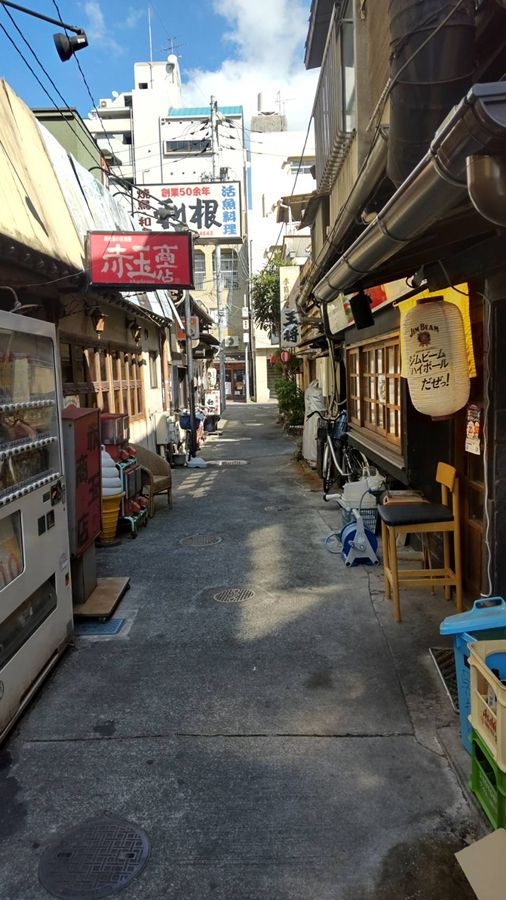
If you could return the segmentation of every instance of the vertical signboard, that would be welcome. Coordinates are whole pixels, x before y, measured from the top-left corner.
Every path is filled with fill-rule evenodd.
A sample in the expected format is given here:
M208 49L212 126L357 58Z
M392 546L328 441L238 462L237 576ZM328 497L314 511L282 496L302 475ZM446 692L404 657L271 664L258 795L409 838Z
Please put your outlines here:
M281 325L280 344L281 348L294 349L299 341L299 324L298 311L296 306L294 293L290 298L292 290L299 276L299 267L295 265L291 266L283 266L279 268L280 280L280 301Z

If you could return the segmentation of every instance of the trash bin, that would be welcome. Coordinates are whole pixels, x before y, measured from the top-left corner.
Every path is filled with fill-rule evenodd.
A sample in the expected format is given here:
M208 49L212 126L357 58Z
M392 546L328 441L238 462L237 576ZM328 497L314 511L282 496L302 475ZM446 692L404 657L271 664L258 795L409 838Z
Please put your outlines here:
M498 639L506 639L506 600L500 596L480 599L475 601L471 610L460 614L450 616L444 619L440 626L440 634L445 635L452 635L453 641L459 708L461 742L469 754L471 754L471 736L472 728L469 718L471 706L470 695L470 673L468 644L477 641L482 641Z

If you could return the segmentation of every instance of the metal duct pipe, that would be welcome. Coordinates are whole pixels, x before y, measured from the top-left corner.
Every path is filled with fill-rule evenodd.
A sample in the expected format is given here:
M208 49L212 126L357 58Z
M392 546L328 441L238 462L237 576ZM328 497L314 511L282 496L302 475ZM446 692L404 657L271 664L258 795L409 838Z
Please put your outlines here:
M476 154L467 158L466 164L467 186L471 201L478 213L488 220L501 227L506 227L506 156L490 156Z
M388 152L387 173L397 188L401 184L428 150L432 137L446 115L472 85L475 66L475 50L474 43L475 17L474 0L389 0L388 9L391 39L390 138Z
M436 133L428 152L380 212L374 221L348 249L315 288L313 292L319 301L327 302L339 292L349 290L359 283L361 278L394 256L401 246L409 243L422 234L467 195L466 160L468 156L483 153L500 154L506 152L506 82L474 85L459 105L452 110Z

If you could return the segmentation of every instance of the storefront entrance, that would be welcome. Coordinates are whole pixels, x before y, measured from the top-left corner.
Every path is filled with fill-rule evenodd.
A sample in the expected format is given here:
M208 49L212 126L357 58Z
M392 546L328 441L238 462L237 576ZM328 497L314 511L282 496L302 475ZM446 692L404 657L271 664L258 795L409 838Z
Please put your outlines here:
M246 402L246 381L245 366L242 362L235 363L225 363L225 386L226 400L242 402Z

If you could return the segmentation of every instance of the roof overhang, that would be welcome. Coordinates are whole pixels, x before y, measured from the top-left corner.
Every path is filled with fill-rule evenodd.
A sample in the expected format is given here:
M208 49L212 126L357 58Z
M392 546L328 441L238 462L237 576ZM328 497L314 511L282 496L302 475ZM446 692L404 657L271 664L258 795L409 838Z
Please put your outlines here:
M472 193L469 188L470 171L474 169L468 161L482 156L499 157L506 152L506 82L474 85L467 95L449 114L436 133L428 152L371 223L341 256L315 287L314 294L319 302L327 302L341 292L348 293L358 288L396 279L413 273L421 265L439 258L449 251L457 251L494 232L498 223L487 218L490 181L483 185L483 204L479 198L479 186L474 181ZM501 177L505 167L487 167L487 175L493 169ZM497 188L503 195L506 191L506 185L498 181Z

